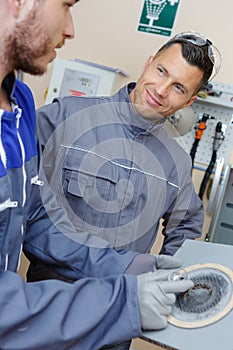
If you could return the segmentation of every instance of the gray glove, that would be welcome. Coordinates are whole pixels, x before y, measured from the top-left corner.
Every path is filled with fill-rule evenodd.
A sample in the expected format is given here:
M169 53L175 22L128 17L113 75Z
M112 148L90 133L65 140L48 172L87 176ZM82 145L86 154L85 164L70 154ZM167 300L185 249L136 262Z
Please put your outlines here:
M128 267L125 271L124 273L127 274L132 274L137 275L148 272L157 270L158 269L170 269L179 268L182 264L182 262L178 259L172 256L165 255L147 254L137 254L131 262Z
M162 269L173 269L178 268L182 265L182 261L179 259L173 256L165 255L159 255L153 254L153 255L155 259L155 270Z
M138 291L137 289L139 307L141 322L142 329L147 330L158 330L166 327L167 323L167 318L165 317L171 313L172 305L175 302L176 298L175 294L178 293L184 292L194 286L194 283L190 280L186 279L186 280L169 281L168 278L171 273L175 272L175 270L158 270L158 271L146 273L138 276L137 279Z

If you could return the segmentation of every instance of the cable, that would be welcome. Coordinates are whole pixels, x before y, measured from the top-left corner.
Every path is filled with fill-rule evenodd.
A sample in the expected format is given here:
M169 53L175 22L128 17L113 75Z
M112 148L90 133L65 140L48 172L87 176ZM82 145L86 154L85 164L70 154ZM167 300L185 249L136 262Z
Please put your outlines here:
M205 174L201 183L199 192L198 196L199 194L200 199L202 199L208 182L211 174L212 174L213 169L216 162L217 156L217 152L213 150L210 162L205 172Z
M223 139L222 130L222 123L220 122L218 122L216 126L215 133L213 141L213 149L211 159L207 168L205 172L205 174L201 183L199 194L200 199L202 199L208 182L213 170L214 166L216 162L217 156L217 151L221 144Z

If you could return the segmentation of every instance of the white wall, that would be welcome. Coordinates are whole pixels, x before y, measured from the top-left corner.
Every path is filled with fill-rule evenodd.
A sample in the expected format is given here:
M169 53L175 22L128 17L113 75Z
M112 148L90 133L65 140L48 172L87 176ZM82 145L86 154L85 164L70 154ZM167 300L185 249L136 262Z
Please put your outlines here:
M169 37L143 33L137 31L137 27L142 9L143 0L80 0L80 2L74 6L73 11L76 33L75 39L67 42L66 46L57 53L59 57L70 59L79 58L114 67L120 68L126 71L130 74L130 80L136 80L140 73L145 60L149 55L154 53ZM232 56L233 52L233 30L232 26L233 0L180 0L179 6L173 30L173 34L183 31L190 30L200 31L213 41L222 53L222 68L216 79L218 81L233 84L233 60ZM50 64L47 74L39 78L31 77L25 75L24 80L29 84L33 91L36 101L37 108L44 104L44 93L49 84L52 68L52 64Z

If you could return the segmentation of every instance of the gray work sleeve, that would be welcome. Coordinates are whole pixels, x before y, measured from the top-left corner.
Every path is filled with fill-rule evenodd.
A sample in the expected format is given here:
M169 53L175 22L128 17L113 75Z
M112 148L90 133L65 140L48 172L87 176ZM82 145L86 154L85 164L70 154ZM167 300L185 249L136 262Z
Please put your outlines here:
M202 228L204 220L204 211L202 203L200 199L195 192L195 191L190 174L191 170L191 164L190 160L187 155L187 157L181 165L182 166L186 167L186 173L184 170L183 173L187 175L182 178L181 187L176 198L171 205L169 209L164 216L163 226L164 243L162 249L160 253L163 254L173 255L186 239L195 239L200 237L202 233Z

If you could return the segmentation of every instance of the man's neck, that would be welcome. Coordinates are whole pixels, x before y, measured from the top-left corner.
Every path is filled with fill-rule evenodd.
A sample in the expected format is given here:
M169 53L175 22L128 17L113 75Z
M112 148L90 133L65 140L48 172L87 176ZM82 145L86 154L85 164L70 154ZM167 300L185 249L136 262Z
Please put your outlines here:
M0 79L0 109L4 109L5 110L10 111L12 110L11 105L11 98L10 96L12 92L13 86L14 88L15 76L13 70L12 72L7 74L8 75L4 75L2 79Z
M13 110L11 108L11 104L7 95L4 89L2 88L4 87L1 87L0 94L0 109L3 109L9 111Z

